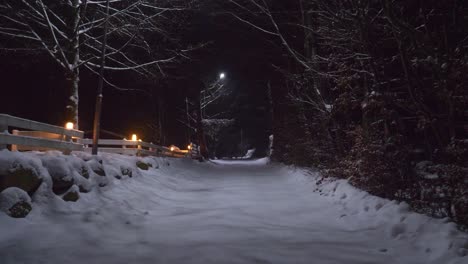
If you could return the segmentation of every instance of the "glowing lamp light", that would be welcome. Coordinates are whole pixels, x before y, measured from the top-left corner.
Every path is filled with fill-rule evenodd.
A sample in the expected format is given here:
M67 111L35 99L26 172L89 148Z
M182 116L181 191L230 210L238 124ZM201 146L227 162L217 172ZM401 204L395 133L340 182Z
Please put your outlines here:
M225 79L226 75L225 73L220 73L219 78L221 79Z
M69 130L73 130L74 128L74 124L71 122L67 122L65 126L66 129Z
M137 135L135 134L133 134L131 138L131 141L137 141Z
M188 145L187 149L190 150L192 149L192 146L190 145Z
M174 151L176 149L174 147L170 147L170 151Z

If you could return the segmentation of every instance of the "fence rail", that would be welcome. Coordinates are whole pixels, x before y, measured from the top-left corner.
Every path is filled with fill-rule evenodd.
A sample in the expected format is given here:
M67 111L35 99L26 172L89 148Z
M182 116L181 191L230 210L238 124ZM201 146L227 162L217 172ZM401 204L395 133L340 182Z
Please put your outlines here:
M80 151L91 152L92 139L83 139L84 132L29 120L4 114L0 114L0 150L6 148L9 144L11 151L25 151L36 150L40 151L51 150L60 150L66 153L73 151ZM128 155L145 156L161 156L182 158L183 157L200 158L198 145L192 144L190 150L178 150L141 141L105 139L100 139L98 142L98 151L102 153L112 153ZM8 133L10 128L31 130L27 131L12 130L12 134Z
M98 141L99 151L103 152L123 154L129 155L146 156L156 156L181 157L191 157L192 153L188 151L179 150L175 150L171 151L170 148L157 145L141 141L121 140L115 140L101 139ZM84 151L91 152L92 139L83 139L79 142L85 146Z
M84 132L82 131L71 129L69 130L63 127L56 126L48 124L21 118L5 114L0 114L0 131L2 132L8 129L8 127L13 127L30 130L43 131L55 134L79 138L84 138Z
M83 138L84 134L82 131L51 125L4 114L0 114L0 149L5 149L9 145L11 145L12 150L18 150L18 146L31 150L45 150L54 149L66 152L83 150L83 145L75 142L78 139ZM12 135L7 132L11 128L15 128L31 130L34 131L22 131L14 130Z

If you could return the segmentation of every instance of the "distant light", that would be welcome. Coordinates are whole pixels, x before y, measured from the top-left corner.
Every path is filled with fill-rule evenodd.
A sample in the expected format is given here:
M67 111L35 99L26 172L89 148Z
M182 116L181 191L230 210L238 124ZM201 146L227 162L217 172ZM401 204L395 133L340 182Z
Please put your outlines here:
M192 149L192 146L190 145L188 145L187 149L190 150Z
M170 148L170 151L174 151L175 149L172 145Z
M135 134L133 134L131 138L131 141L137 141L137 135Z
M74 128L74 124L71 122L67 122L65 126L66 129L69 130L73 130Z
M225 73L220 73L219 78L221 79L225 79L226 75Z

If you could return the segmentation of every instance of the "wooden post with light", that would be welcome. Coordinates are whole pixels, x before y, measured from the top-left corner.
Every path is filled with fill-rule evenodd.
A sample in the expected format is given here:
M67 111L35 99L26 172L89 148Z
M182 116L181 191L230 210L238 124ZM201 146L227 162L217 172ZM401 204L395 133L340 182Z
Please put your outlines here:
M71 122L67 122L65 126L66 129L69 130L73 130L74 128L74 124ZM65 138L66 141L71 141L72 139L72 137L66 135Z

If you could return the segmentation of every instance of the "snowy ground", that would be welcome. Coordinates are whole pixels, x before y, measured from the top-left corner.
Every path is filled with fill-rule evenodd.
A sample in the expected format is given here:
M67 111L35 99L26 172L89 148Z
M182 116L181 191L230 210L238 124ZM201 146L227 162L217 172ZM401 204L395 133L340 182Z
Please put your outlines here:
M467 264L467 235L457 231L453 224L409 212L406 206L374 197L350 187L345 181L329 181L317 186L318 175L278 165L266 165L266 160L229 162L221 161L205 164L184 160L172 160L170 165L150 170L132 178L127 178L86 194L76 203L65 202L58 198L51 198L34 202L34 209L26 219L14 219L0 213L0 264L16 263L80 263L201 263L303 263L330 264L335 263L358 264L397 263L420 264Z

